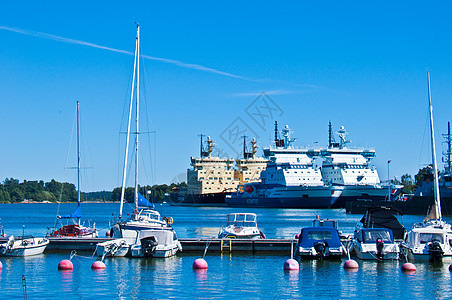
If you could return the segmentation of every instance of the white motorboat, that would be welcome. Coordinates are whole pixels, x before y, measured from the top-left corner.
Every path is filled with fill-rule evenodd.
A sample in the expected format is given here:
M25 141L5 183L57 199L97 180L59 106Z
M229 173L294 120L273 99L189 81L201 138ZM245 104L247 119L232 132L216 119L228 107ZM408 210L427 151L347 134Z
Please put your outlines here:
M395 241L391 230L384 228L361 228L355 232L353 241L352 242L352 249L358 258L364 260L397 260L399 257L399 245Z
M218 235L219 239L227 238L242 239L254 239L265 238L265 235L258 229L256 221L257 216L253 213L232 213L227 215L227 225L221 229Z
M441 204L440 197L435 145L433 122L433 110L431 102L430 83L430 76L428 72L428 90L430 121L430 131L432 154L432 158L434 185L434 203L428 215L422 223L415 224L412 229L407 235L406 241L401 244L401 252L408 260L423 261L433 261L452 262L452 230L451 225L442 220Z
M101 258L108 257L123 257L127 255L129 251L130 247L130 245L127 241L126 239L115 239L113 240L107 241L100 243L98 243L96 247L96 251L97 255L103 257Z
M131 246L130 249L132 256L139 257L145 257L149 256L158 257L167 257L173 255L182 248L171 225L173 221L171 217L162 219L158 211L154 210L154 205L150 203L147 199L140 194L138 186L138 160L139 156L138 152L139 124L139 106L140 92L139 85L140 81L139 77L140 73L139 69L140 55L140 28L137 24L137 29L136 46L134 60L134 70L132 82L132 91L130 101L126 146L124 161L123 178L121 191L119 220L110 231L110 236L113 237L123 239ZM122 219L125 196L128 163L129 143L131 134L135 135L134 153L135 155L135 176L134 199L134 211L130 219L126 220ZM133 107L135 110L135 128L134 132L131 131L132 115ZM134 93L136 95L134 108ZM154 237L154 242L151 241Z
M180 243L177 238L176 234L174 230L158 229L157 228L153 229L139 230L136 243L131 246L130 250L132 257L156 257L163 258L172 256L176 254L178 250L182 251L182 247Z
M28 256L42 254L49 243L49 240L45 238L37 238L30 236L25 236L15 237L12 235L8 238L7 242L0 245L0 255L7 256Z

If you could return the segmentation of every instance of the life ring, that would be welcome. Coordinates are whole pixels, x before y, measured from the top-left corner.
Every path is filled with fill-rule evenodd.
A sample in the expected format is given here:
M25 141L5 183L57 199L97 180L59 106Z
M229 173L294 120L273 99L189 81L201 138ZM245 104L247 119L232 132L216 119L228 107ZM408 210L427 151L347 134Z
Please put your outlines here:
M168 217L167 219L167 223L170 225L174 224L173 223L173 218L172 217Z
M228 235L224 238L232 239L236 239L236 236L230 235Z

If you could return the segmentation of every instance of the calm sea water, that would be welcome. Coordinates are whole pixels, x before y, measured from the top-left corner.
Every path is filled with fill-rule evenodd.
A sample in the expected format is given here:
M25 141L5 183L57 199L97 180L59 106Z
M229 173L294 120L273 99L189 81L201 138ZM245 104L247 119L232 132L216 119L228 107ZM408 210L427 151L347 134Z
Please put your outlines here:
M452 298L452 278L447 264L416 263L418 271L410 275L402 273L398 262L375 263L358 261L361 266L357 272L344 271L341 261L301 261L299 272L283 272L283 264L288 257L281 255L266 255L214 254L205 256L210 268L206 271L196 273L192 268L193 261L202 254L183 254L167 259L146 259L114 258L105 260L106 270L93 272L90 267L95 260L89 253L81 253L73 258L74 270L70 272L57 271L59 261L69 258L69 252L58 252L23 258L0 258L4 268L0 273L0 299L16 299L24 297L24 277L27 299L135 299L198 298L252 298L282 299L297 298L433 298L437 299ZM280 238L292 236L302 227L310 225L317 214L322 218L336 218L343 233L352 233L360 215L346 215L344 210L246 209L173 207L164 205L158 207L162 214L174 217L174 227L181 238L215 236L225 221L225 214L232 212L255 212L258 216L258 225L269 238ZM74 208L74 204L19 204L1 204L0 209L0 221L7 234L21 235L23 229L26 234L45 235L47 227L53 227L58 208L61 214L69 212ZM103 236L119 210L118 204L83 204L83 214L96 222L96 226ZM421 216L403 216L403 222L408 229L412 223L422 221Z

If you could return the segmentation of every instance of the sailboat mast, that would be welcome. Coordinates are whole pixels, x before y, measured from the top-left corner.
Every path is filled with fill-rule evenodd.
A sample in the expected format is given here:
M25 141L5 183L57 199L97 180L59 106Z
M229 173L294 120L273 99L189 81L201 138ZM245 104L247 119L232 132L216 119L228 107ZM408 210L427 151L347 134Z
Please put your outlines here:
M134 59L134 65L132 81L131 95L129 108L128 123L127 135L126 139L124 165L123 174L123 178L121 192L120 206L119 219L121 219L122 215L124 201L125 195L125 189L127 174L127 170L128 154L130 138L131 125L132 113L134 95L134 91L136 71L137 56L138 42L138 37L137 35L136 42L135 52Z
M79 101L77 101L77 180L78 200L78 204L79 206L81 201L80 182L80 122L79 105ZM80 225L80 218L77 218L78 225Z
M440 195L439 190L439 185L437 165L436 155L435 142L434 134L433 119L433 109L431 101L430 77L430 76L429 72L427 72L428 80L428 95L429 105L430 121L431 141L432 159L433 167L434 189L434 197L437 211L436 214L441 221L442 216L441 213Z
M138 153L139 131L139 81L140 83L139 77L140 71L139 67L140 51L140 28L138 24L137 26L137 58L136 56L137 64L137 69L136 96L136 128L135 151L135 195L134 199L135 205L135 211L138 212L138 157Z

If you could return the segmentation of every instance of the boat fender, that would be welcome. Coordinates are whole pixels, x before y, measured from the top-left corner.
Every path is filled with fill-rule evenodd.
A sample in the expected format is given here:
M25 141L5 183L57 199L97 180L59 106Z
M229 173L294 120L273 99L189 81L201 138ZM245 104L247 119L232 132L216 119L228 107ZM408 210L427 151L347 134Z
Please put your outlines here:
M260 238L262 239L266 239L266 238L265 234L261 231L259 232L260 234Z

